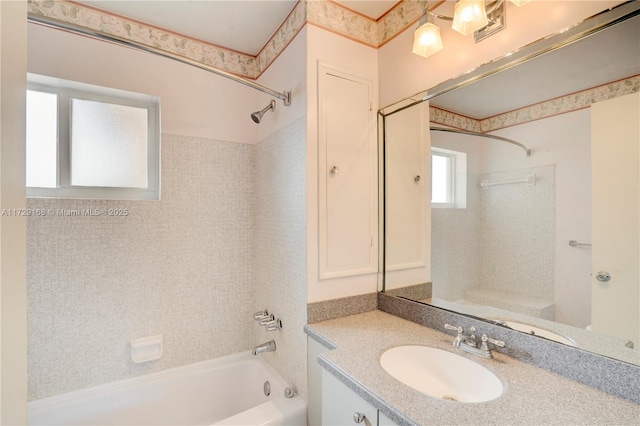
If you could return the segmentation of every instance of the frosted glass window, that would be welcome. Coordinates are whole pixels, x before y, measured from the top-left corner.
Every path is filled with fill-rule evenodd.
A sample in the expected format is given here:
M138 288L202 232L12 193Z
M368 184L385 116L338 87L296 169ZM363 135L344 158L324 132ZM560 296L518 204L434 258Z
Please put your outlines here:
M27 73L27 152L26 167L27 197L48 198L135 200L160 200L160 97Z
M432 203L453 203L453 187L454 165L454 157L446 155L432 153Z
M28 90L26 100L26 186L33 187L55 188L57 184L57 144L58 124L57 108L58 96L54 93Z
M70 141L71 163L71 185L78 186L146 188L148 184L147 162L148 142L148 110L143 108L79 99L71 99L71 130Z

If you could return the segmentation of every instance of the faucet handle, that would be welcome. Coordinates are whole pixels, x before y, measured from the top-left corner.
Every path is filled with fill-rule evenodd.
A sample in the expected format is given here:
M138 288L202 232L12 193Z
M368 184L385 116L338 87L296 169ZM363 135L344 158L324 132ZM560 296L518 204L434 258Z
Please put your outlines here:
M500 340L490 338L485 334L484 333L481 337L482 344L483 346L487 345L487 341L488 342L500 347L505 347L505 342Z
M265 324L267 332L268 331L274 331L281 330L282 328L282 321L279 319L275 320L273 320Z
M264 317L259 320L260 325L266 325L269 323L274 321L275 319L274 315L272 314L269 315Z
M464 330L463 329L461 326L455 326L448 324L444 324L444 328L450 330L455 331L459 334L462 334Z
M266 310L255 312L253 315L254 320L257 321L261 320L265 318L269 315L267 310L265 309Z

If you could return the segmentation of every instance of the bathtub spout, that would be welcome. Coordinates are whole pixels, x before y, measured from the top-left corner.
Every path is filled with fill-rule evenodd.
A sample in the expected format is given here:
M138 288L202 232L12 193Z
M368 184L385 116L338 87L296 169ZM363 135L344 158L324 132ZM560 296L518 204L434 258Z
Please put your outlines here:
M256 355L263 352L271 352L276 350L276 345L274 340L271 340L271 341L264 343L253 348L252 355Z

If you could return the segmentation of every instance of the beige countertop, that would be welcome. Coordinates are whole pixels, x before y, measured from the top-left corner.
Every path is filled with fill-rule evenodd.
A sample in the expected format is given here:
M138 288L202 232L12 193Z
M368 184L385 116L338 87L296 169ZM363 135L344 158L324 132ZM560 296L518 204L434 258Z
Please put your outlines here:
M461 351L452 346L452 336L380 311L370 312L311 324L306 327L307 334L322 343L329 342L338 347L321 354L317 362L399 425L599 425L640 425L640 406L631 402L501 354L494 352L495 358L487 360ZM432 398L403 384L384 371L379 362L380 355L387 349L402 345L425 345L454 352L486 367L499 377L504 386L504 393L495 400L479 403L461 403Z

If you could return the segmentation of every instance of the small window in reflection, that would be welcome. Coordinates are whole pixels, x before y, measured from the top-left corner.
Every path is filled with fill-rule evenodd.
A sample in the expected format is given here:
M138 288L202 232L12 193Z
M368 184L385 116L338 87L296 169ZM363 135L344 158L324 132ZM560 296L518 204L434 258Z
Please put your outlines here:
M467 176L466 153L438 148L432 147L431 151L432 167L432 195L431 206L437 208L466 208L466 184Z

